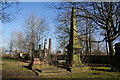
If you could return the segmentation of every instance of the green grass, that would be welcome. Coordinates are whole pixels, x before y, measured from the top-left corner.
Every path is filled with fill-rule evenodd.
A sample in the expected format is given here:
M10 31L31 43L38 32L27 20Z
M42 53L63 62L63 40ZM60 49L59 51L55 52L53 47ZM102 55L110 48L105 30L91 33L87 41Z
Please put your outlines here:
M94 69L99 69L110 70L112 68L110 67L94 67Z
M80 69L77 70L76 68L76 71L65 75L55 76L37 76L33 71L26 69L28 68L26 68L22 66L26 66L29 64L27 63L21 62L15 59L11 59L3 58L2 60L3 64L2 62L3 77L12 78L88 78L90 80L92 78L103 78L103 80L104 80L105 77L105 79L110 78L108 79L113 78L110 80L114 80L112 79L116 78L120 79L120 73L116 72L107 72L112 68L108 67L95 67L93 68L97 70L92 70L83 72L82 73Z
M118 73L113 73L101 71L91 70L93 71L84 72L80 74L75 74L70 76L66 76L66 77L71 78L119 78L118 74L119 75Z

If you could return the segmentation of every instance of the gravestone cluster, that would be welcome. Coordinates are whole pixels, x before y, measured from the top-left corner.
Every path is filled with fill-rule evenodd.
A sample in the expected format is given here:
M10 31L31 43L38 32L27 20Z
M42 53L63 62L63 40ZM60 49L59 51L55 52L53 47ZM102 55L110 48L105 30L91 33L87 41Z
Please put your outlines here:
M31 61L29 65L27 66L31 68L33 68L31 67L35 64L42 64L44 62L48 63L48 57L51 52L52 52L51 49L52 48L51 45L52 47L51 40L50 38L49 40L50 44L49 42L49 46L48 50L46 46L47 44L47 39L45 39L44 44L44 48L42 51L41 46L40 44L38 50L35 50L34 45L34 43L30 42L29 45L29 52L31 59Z

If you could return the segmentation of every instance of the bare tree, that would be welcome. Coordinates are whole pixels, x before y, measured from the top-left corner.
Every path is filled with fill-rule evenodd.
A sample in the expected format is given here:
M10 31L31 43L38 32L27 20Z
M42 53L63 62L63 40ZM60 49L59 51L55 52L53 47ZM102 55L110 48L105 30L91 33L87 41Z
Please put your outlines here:
M48 24L45 18L41 18L39 17L35 14L32 14L26 19L24 29L25 35L24 33L25 37L26 44L29 44L30 42L34 43L34 48L37 49L38 49L39 44L43 42L41 41L44 40L47 36L48 31L49 27L48 29Z
M55 20L56 21L55 25L56 23L56 29L55 33L59 44L59 48L60 48L64 51L69 41L70 33L70 28L71 18L71 14L72 10L71 12L72 6L66 5L68 3L62 3L58 5L53 5L53 9L54 8L58 10L58 15Z
M104 38L106 38L109 45L109 52L111 56L114 55L113 42L116 38L117 39L120 34L120 25L119 18L120 14L119 16L120 8L119 3L111 2L98 2L100 3L96 2L98 3L94 2L96 3L80 3L80 7L78 9L82 10L81 11L79 14L80 18L81 17L87 18L91 20L101 28L98 29L103 29L106 33L107 36Z
M54 8L57 9L58 9L58 15L56 19L54 20L58 21L55 23L57 24L56 27L56 31L57 39L59 43L59 47L63 49L64 50L68 43L70 34L70 26L71 20L70 22L71 18L71 10L74 5L75 7L79 4L75 3L61 3L61 4L56 6L55 4ZM94 33L95 29L94 25L93 25L91 20L89 19L77 17L77 22L78 32L80 40L80 44L86 47L83 47L85 49L81 49L83 53L84 52L86 48L86 53L88 52L90 55L91 53L92 42L91 39L94 40L95 40L93 36L92 37L92 33ZM79 14L79 11L78 8L76 14ZM85 46L85 43L87 45ZM85 37L86 35L86 39Z
M101 33L103 33L107 36L104 36L103 40L99 41L91 41L94 42L100 42L105 41L106 38L108 43L110 56L114 55L113 42L114 41L120 36L120 18L119 20L120 14L119 16L120 9L120 5L119 7L120 3L118 2L100 2L88 3L83 3L79 2L75 3L62 3L59 7L59 4L56 8L63 11L61 12L64 14L66 9L67 12L67 9L70 9L70 7L75 6L78 11L77 15L79 23L81 20L83 24L84 22L84 20L85 18L91 20L92 22L92 24L96 25L93 27L95 28L90 30L97 30L97 29L101 31ZM85 32L83 29L83 34ZM81 32L82 32L82 31L80 28ZM64 21L66 20L61 20ZM63 17L62 19L64 19Z
M11 32L9 39L9 44L8 42L9 48L9 54L11 55L13 51L15 46L14 41L15 43L14 32Z
M15 37L14 35L15 41L14 40L15 48L15 49L20 52L24 52L25 47L23 46L26 46L22 43L25 42L24 39L23 33L21 32L15 32Z
M1 1L0 2L0 7L1 5L0 10L0 21L5 22L9 22L13 20L14 18L14 14L15 14L19 12L19 7L18 9L19 3L20 2L15 1L17 2L9 2L5 0ZM11 13L10 10L12 8L17 8L17 11Z
M15 32L11 32L11 34L9 38L9 44L8 42L9 46L9 51L11 56L12 52L15 52L15 54L22 52L26 52L27 54L28 50L28 46L27 46L24 44L25 42L24 36L22 32L17 32L13 31Z

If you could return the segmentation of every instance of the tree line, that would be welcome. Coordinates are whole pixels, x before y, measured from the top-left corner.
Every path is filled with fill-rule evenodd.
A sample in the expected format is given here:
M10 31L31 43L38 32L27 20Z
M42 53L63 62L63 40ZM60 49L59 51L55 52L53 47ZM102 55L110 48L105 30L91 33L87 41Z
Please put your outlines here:
M58 5L55 5L52 7L58 10L59 10L58 15L58 17L56 19L58 24L56 28L57 30L56 32L58 36L57 37L61 47L64 49L68 43L69 39L70 29L71 11L72 7L75 7L77 11L76 13L77 17L78 34L79 34L80 43L83 47L83 52L88 53L86 54L91 54L91 50L92 52L96 46L97 47L96 51L100 52L100 49L103 44L106 44L106 49L109 55L112 56L114 55L114 43L117 39L119 42L120 36L120 17L120 3L118 2L83 2L62 2ZM102 47L105 48L105 46Z
M18 51L20 54L20 52L29 53L29 49L30 45L29 45L31 41L34 45L34 48L37 50L39 47L39 45L42 45L43 41L47 36L49 27L47 22L45 18L39 17L35 14L31 14L30 17L29 15L27 19L26 17L23 28L23 32L11 32L10 36L9 37L9 41L8 46L9 44L9 50L10 54L14 51Z
M78 29L79 39L80 44L83 46L82 51L86 53L87 54L91 54L91 52L95 51L99 53L102 50L100 49L105 49L105 45L106 47L106 52L111 56L115 55L114 54L114 43L115 41L119 41L120 37L120 13L120 3L118 2L78 2L61 2L58 4L51 5L52 7L53 8L58 10L58 15L55 20L56 26L55 24L57 37L59 43L59 47L65 51L65 48L68 43L69 40L70 30L71 11L72 7L75 7L77 11L76 16ZM23 44L24 49L26 49L29 41L34 42L36 50L38 46L38 44L43 40L41 40L43 36L44 35L46 34L48 30L47 31L48 26L45 18L39 18L35 15L33 15L29 17L28 18L25 22L24 28L24 33L19 33L19 32L16 34L12 33L11 35L17 35L17 37L15 40L19 40L18 41L14 41L14 39L15 38L10 38L9 43L10 48L11 50L13 45L17 45L17 48L15 49L19 49ZM3 18L4 16L0 18L1 20L2 21L6 19L7 18ZM8 5L9 8L9 5L7 4L5 2L3 6ZM13 41L15 44L12 44ZM2 11L3 13L5 9ZM23 43L22 44L22 45L19 44ZM6 8L8 7L4 7Z

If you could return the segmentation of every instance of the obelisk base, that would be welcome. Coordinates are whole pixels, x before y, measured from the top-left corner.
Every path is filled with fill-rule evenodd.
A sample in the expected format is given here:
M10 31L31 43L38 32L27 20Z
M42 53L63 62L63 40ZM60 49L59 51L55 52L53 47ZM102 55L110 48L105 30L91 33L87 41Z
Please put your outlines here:
M78 52L77 54L73 54L73 58L72 67L78 67L83 66L83 65L80 59L80 54Z

